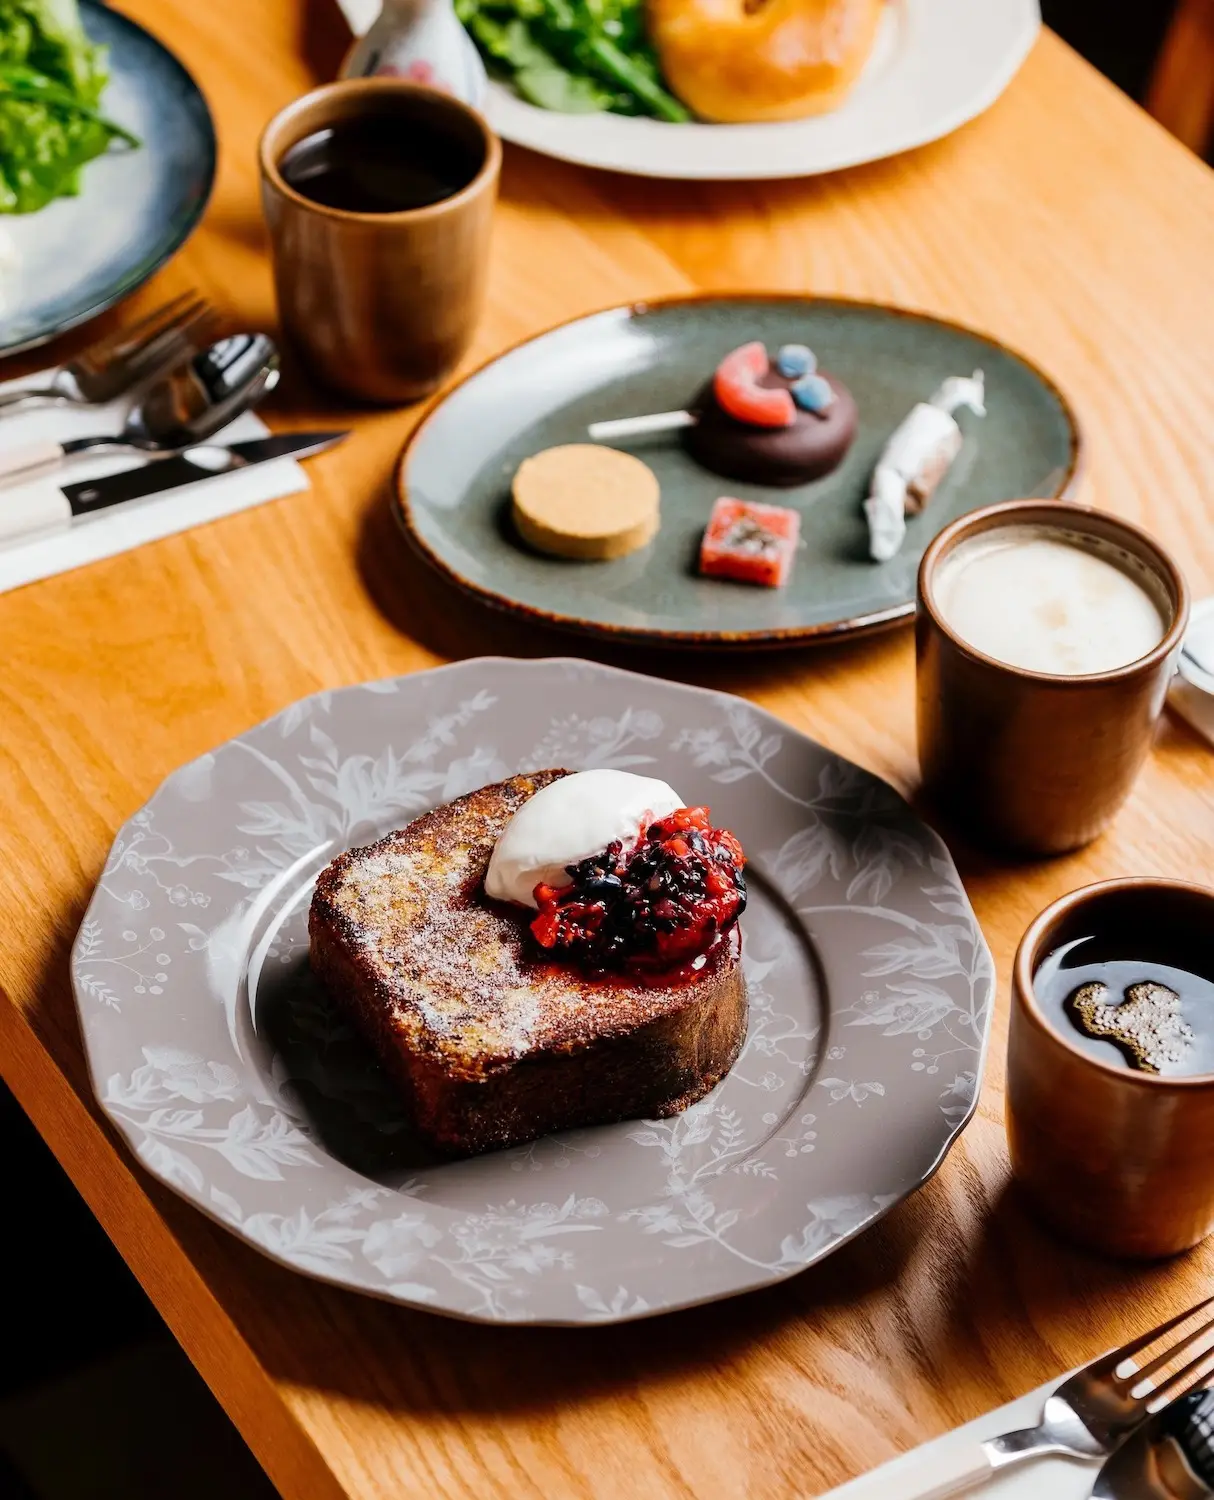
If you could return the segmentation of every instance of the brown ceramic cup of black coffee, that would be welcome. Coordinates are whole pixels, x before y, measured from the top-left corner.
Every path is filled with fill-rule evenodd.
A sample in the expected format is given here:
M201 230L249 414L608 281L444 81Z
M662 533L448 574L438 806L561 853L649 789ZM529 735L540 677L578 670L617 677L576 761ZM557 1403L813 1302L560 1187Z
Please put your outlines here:
M477 113L443 93L395 78L347 80L318 89L289 105L265 128L259 150L263 205L270 233L280 317L286 333L314 375L350 397L385 404L406 403L428 394L454 369L470 342L484 301L491 225L500 165L500 144Z
M1127 797L1151 746L1187 625L1189 602L1183 575L1168 553L1143 530L1106 512L1070 504L1020 499L974 511L944 528L927 550L920 565L916 633L918 743L925 790L974 839L1016 853L1039 855L1063 853L1087 843L1107 827ZM1049 569L1072 552L1078 564L1076 588L1093 589L1068 613L1064 569L1047 586ZM1054 651L1049 610L1060 613L1063 650ZM1051 662L1052 671L1023 665L1021 654ZM1101 616L1099 591L1107 582L1113 589ZM1103 624L1110 640L1092 627L1092 618ZM1092 617L1084 619L1080 604L1091 604Z
M1143 878L1109 881L1073 892L1044 910L1027 930L1014 961L1005 1114L1013 1174L1039 1215L1064 1236L1091 1249L1126 1258L1159 1258L1189 1249L1214 1228L1214 892L1188 883Z

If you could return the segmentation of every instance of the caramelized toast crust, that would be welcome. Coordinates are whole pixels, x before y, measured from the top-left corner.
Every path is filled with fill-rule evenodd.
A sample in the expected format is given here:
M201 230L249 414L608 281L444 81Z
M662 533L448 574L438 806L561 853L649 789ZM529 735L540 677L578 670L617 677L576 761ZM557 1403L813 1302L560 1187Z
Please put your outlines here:
M549 770L513 776L436 809L371 846L344 853L320 873L309 916L312 968L372 1045L399 1087L418 1134L443 1154L463 1155L511 1145L560 1129L681 1111L710 1090L735 1061L746 1033L747 1005L736 930L711 951L702 970L673 982L643 983L626 975L601 976L533 958L525 942L525 915L486 900L481 886L493 846L512 815L535 792L568 772Z

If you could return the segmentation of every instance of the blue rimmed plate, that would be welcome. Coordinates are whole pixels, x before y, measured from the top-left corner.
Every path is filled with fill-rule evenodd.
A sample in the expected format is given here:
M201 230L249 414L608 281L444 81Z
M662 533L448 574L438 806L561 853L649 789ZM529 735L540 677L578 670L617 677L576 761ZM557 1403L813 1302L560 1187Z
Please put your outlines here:
M36 346L96 316L140 286L182 246L205 210L215 174L217 151L214 127L207 103L190 74L162 44L133 21L95 0L80 0L81 18L91 38L109 49L111 79L101 103L104 113L133 132L143 142L139 150L116 149L85 167L81 195L57 200L36 214L0 216L0 227L14 243L19 263L0 285L0 356Z

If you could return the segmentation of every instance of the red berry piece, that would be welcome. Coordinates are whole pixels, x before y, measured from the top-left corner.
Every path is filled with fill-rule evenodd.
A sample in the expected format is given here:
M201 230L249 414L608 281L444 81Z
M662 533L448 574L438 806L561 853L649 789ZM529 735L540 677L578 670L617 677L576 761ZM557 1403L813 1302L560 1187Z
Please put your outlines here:
M748 425L770 428L782 428L794 425L797 413L792 394L785 388L768 389L758 384L759 379L768 373L770 366L766 350L762 342L756 341L740 347L725 357L718 366L713 380L713 391L718 404L727 414Z

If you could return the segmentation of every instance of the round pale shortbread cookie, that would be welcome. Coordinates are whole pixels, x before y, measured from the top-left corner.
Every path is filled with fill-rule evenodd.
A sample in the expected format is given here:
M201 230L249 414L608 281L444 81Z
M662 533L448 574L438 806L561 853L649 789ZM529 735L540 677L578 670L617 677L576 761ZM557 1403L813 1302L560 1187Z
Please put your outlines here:
M560 557L583 560L602 560L622 557L648 544L659 528L659 482L648 466L632 455L598 445L574 444L551 448L526 459L516 472L512 489L514 522L523 539L539 551Z

